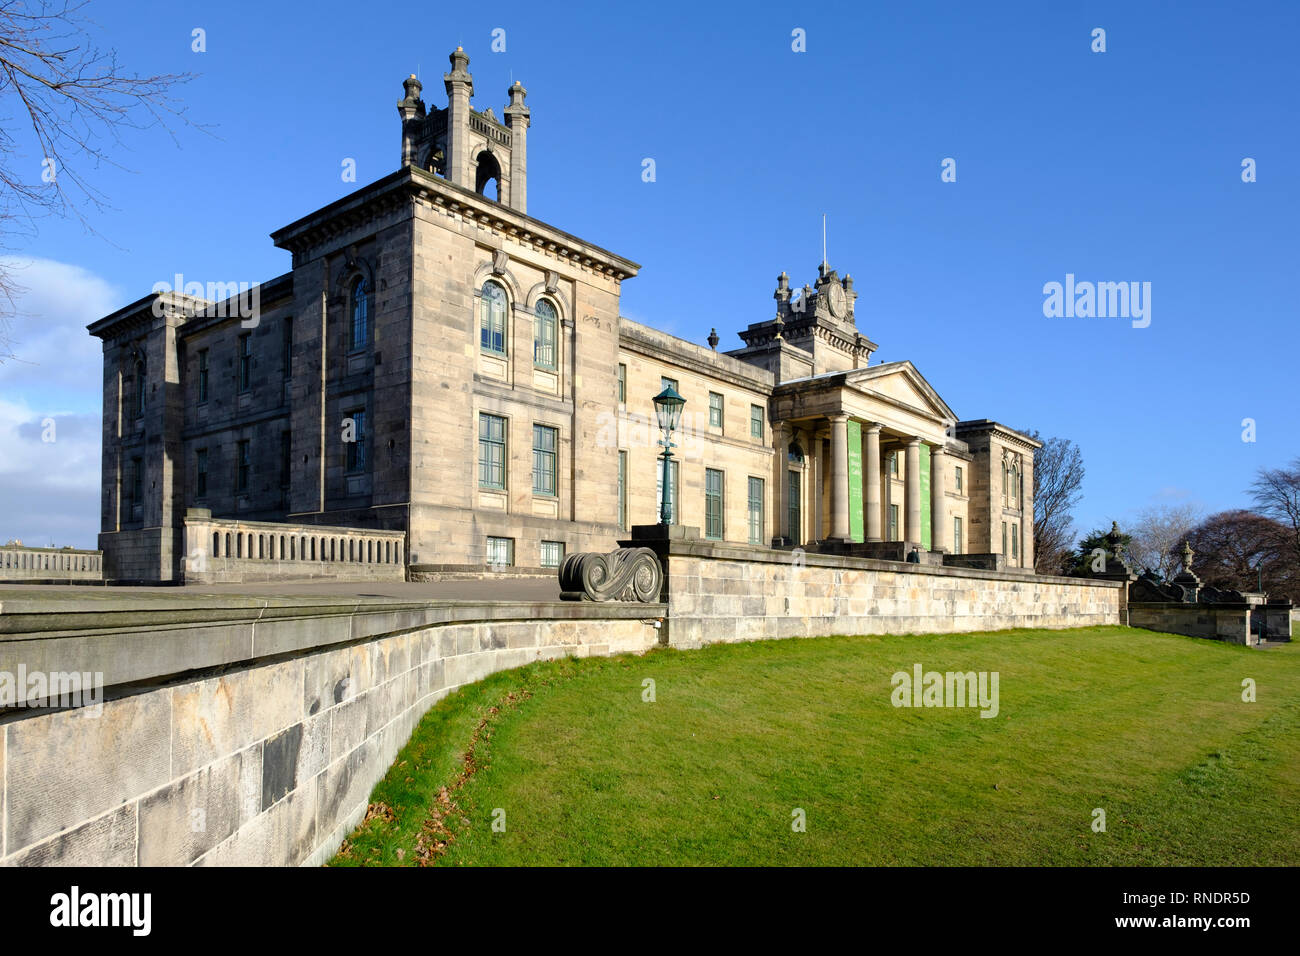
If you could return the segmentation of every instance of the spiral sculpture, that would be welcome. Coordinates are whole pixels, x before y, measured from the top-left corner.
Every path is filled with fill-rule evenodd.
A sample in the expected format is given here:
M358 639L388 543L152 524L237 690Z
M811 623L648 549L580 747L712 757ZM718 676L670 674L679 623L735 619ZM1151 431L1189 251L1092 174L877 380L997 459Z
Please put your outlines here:
M642 548L621 548L607 554L590 552L570 555L565 559L559 574L562 600L615 601L654 603L659 602L662 583L662 570L658 557L652 549Z

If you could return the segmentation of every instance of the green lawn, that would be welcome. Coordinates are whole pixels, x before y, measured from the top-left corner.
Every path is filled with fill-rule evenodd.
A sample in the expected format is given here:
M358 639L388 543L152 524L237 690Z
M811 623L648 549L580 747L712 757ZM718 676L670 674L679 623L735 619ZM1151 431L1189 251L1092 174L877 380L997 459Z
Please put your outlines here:
M1300 645L1264 651L1118 627L1066 631L1010 631L988 634L795 639L538 664L492 677L448 697L427 714L372 798L371 813L331 862L335 865L754 864L1300 865ZM987 720L975 708L895 708L890 675L919 663L927 670L999 672L999 714ZM1257 702L1242 702L1242 679L1255 679ZM1106 832L1093 832L1094 808L1106 811ZM795 808L805 811L806 832L791 830ZM646 678L655 680L655 702L642 702ZM494 810L504 810L504 832L493 831Z

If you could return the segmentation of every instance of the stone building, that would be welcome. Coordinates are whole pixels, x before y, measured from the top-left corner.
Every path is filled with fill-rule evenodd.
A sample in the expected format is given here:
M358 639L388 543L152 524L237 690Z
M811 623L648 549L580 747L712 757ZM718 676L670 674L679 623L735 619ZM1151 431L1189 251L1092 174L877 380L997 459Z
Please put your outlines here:
M415 575L489 566L549 567L574 550L609 550L634 525L658 522L662 475L651 399L669 382L688 400L669 482L675 521L722 541L778 547L800 546L921 560L1033 567L1032 440L990 420L961 421L910 361L870 364L876 345L857 329L853 280L821 264L814 283L795 290L784 272L777 281L775 314L740 331L743 347L728 352L687 342L619 316L621 283L639 272L637 263L527 215L527 135L531 118L522 84L511 85L502 115L473 108L469 57L458 47L444 77L447 107L427 107L415 76L404 81L399 169L273 233L273 243L292 254L292 270L251 290L189 288L156 291L88 327L104 343L102 547L111 580L174 581L184 577L186 510L207 509L215 519L405 531L405 561Z

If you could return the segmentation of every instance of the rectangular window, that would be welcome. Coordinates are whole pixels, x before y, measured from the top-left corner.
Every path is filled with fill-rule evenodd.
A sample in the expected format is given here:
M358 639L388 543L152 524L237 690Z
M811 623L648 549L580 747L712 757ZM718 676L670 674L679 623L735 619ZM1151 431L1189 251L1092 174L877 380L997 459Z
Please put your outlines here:
M1011 526L1011 555L1013 562L1018 561L1019 555L1018 525L1014 523Z
M721 470L705 469L705 493L706 497L705 520L705 533L707 538L718 539L723 538L724 474Z
M293 336L293 321L291 317L284 319L282 325L282 381L288 381L291 377L291 367Z
M1008 528L1007 524L1004 520L1001 524L1002 540L1002 546L1001 553L1005 556L1008 552L1007 546L1008 542Z
M899 478L899 461L897 452L892 452L889 456L889 473L892 478Z
M209 373L208 358L209 354L207 349L203 349L198 352L198 400L200 403L208 401L209 387Z
M245 493L249 490L250 467L250 441L242 440L237 443L237 455L236 492Z
M617 399L619 404L625 404L627 392L627 366L621 362L618 367Z
M487 414L479 414L479 481L480 487L505 490L505 466L506 418Z
M953 554L959 554L963 553L963 519L959 516L954 516Z
M764 437L764 421L765 415L763 406L757 405L751 405L751 437L761 441Z
M675 391L677 391L680 395L680 389L678 389L678 384L677 380L670 378L661 376L661 391L670 387Z
M206 497L208 488L208 450L205 448L196 450L196 472L195 495L196 499L202 499Z
M724 398L720 393L709 392L709 427L722 429L724 421Z
M487 564L497 566L514 566L514 538L491 537L487 537Z
M955 466L955 490L959 493L963 493L963 468L960 466Z
M668 501L671 513L671 524L676 525L680 524L682 519L679 506L680 476L679 461L670 459ZM656 523L662 523L663 479L663 461L656 461L656 490L655 505Z
M363 472L366 467L366 454L367 422L365 410L358 408L349 413L348 417L352 422L351 441L346 442L346 468L349 473Z
M762 544L764 531L763 525L764 507L764 482L763 478L749 477L748 482L748 527L750 544Z
M550 568L557 568L562 565L565 554L565 543L558 541L542 541L540 550L541 560L541 567Z
M627 488L628 468L628 452L621 449L618 453L619 461L618 495L619 509L619 528L623 530L628 528Z
M251 390L251 333L246 333L239 336L238 343L238 383L239 391L243 392Z
M131 460L132 464L129 489L130 505L133 512L142 509L143 501L143 463L142 458L136 457Z
M899 535L899 506L892 503L889 507L889 519L888 540L893 541L900 540Z
M554 496L558 495L557 467L558 453L558 429L540 425L534 425L533 493L537 495Z

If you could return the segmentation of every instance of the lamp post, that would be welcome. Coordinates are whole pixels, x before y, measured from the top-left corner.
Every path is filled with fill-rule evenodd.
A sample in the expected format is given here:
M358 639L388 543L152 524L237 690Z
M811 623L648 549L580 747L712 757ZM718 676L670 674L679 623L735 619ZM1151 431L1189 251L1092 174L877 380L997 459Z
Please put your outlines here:
M670 499L670 462L672 458L671 448L675 445L670 441L672 432L678 427L685 401L672 386L668 385L653 400L657 420L663 434L660 444L665 448L660 458L662 462L662 486L660 523L666 527L672 524L672 505Z

